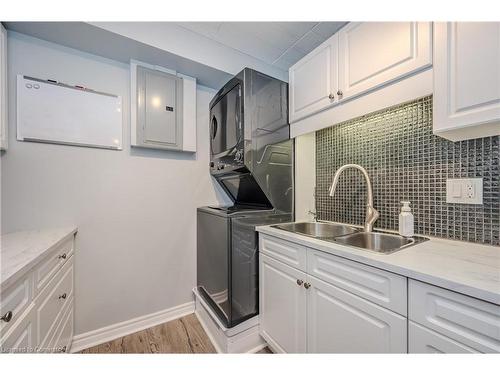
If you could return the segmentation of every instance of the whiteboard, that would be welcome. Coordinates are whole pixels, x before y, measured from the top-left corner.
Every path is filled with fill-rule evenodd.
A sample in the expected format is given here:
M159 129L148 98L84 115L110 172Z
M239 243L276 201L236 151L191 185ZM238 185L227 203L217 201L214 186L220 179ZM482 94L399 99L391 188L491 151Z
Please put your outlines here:
M122 101L120 96L113 95L44 80L18 75L17 80L17 139L23 141L33 141L95 147L122 150Z

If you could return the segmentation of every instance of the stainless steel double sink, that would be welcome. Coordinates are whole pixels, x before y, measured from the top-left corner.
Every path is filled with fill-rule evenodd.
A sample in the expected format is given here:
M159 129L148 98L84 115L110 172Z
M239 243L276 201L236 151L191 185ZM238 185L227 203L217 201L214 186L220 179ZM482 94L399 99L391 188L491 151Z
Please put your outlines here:
M383 254L389 254L423 241L427 240L426 238L417 236L409 238L394 234L377 231L375 232L364 232L362 229L348 225L334 223L318 222L301 222L297 223L290 223L273 225L272 227L307 236L326 241L333 242Z

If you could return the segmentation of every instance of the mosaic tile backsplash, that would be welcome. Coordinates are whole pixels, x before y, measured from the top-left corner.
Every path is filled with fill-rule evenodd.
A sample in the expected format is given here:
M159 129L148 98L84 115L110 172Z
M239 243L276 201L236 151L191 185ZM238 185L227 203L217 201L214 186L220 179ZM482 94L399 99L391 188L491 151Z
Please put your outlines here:
M374 193L374 207L381 213L374 228L397 230L401 200L410 200L415 219L415 233L500 246L500 165L498 136L458 142L451 142L432 134L432 95L421 99L339 124L316 133L316 209L320 220L334 221L360 225L364 223L366 203L366 188L364 179L359 171L352 169L344 171L333 199L328 193L335 171L344 164L355 163L366 168L371 179ZM446 204L446 178L483 177L483 205Z

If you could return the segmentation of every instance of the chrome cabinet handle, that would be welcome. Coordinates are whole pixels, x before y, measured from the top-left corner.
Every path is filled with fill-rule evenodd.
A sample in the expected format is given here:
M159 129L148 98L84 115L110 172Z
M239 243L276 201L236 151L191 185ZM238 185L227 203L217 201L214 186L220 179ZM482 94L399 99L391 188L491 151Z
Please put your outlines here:
M66 253L62 253L64 254L58 256L58 259L66 259L67 258L67 254Z
M67 294L65 293L64 293L57 298L59 299L66 299L67 298Z
M335 96L334 98L334 94L330 93L328 97L329 97L330 100L334 100Z
M9 311L3 315L0 319L6 322L10 322L11 318L12 320L13 315L12 311Z
M337 94L339 97L343 96L343 94L342 90L339 89L337 92Z
M305 284L304 282L304 286L307 290L308 289L311 287L311 284L306 282Z
M296 281L297 285L301 286L303 284L303 280L297 279Z

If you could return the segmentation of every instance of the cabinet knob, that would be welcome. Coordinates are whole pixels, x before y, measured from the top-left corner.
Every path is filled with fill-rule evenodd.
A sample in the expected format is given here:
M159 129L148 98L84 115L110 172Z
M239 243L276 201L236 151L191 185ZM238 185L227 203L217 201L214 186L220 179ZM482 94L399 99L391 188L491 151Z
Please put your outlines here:
M330 93L328 97L329 97L330 100L334 100L334 98L335 98L333 93Z
M339 97L343 96L343 94L342 90L339 89L337 92L337 94Z
M307 290L308 289L311 287L311 284L306 282L305 284L304 282L304 286Z
M66 299L67 298L67 294L65 293L64 293L57 298L59 299Z
M58 259L66 259L67 257L67 255L68 254L64 253L60 255L59 254Z
M297 279L296 284L297 282L297 285L301 286L303 284L303 280Z
M11 320L13 315L12 311L9 311L3 315L0 319L3 321L7 322L11 322L9 321Z

